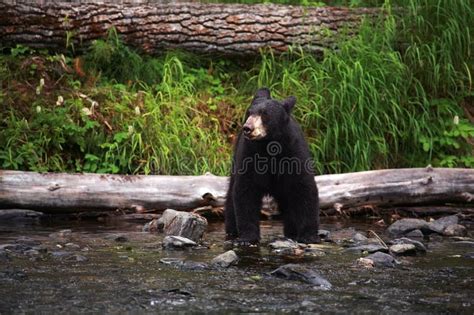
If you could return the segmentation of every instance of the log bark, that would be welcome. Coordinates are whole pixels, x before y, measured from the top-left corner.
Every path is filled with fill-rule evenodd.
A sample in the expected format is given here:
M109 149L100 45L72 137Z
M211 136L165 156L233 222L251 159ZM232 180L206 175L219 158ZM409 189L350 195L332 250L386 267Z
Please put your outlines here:
M67 43L73 43L75 48L86 47L92 40L105 37L108 29L114 26L125 42L150 53L156 53L169 48L178 48L201 52L218 52L234 54L256 54L263 48L269 47L278 52L287 50L290 45L298 44L312 52L320 52L326 49L336 49L340 33L351 34L356 32L362 17L375 14L376 9L354 9L330 7L301 7L297 6L183 3L166 4L160 3L107 3L91 1L80 1L80 3L45 1L34 2L28 1L11 1L1 0L0 5L2 16L0 23L0 43L4 46L13 46L21 44L37 48L46 48L58 51L64 51Z
M43 173L0 170L0 208L16 208L38 210L55 213L64 212L128 209L153 209L160 210L170 208L180 210L188 210L209 205L216 207L224 205L228 178L211 175L195 176L160 176L156 175L144 176L85 174ZM321 208L343 208L367 205L374 206L457 204L461 206L474 204L474 169L416 168L414 169L396 169L316 176Z

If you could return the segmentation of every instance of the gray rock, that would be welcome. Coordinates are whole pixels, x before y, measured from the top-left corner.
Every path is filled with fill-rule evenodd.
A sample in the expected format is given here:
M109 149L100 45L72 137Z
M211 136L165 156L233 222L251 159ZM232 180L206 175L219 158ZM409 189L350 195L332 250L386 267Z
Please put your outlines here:
M170 236L172 235L185 237L197 242L201 239L208 225L207 220L203 217L197 214L167 209L163 214L158 220L158 225L160 229L162 229L165 235Z
M50 253L53 258L60 259L67 258L71 256L72 254L71 252L63 251L54 251Z
M352 241L356 243L360 243L367 242L368 240L368 238L360 233L357 233L353 235L352 240Z
M161 258L159 262L163 264L175 267L186 270L205 270L210 268L207 264L199 262L187 261L183 259L177 258Z
M425 221L420 219L405 218L405 219L398 220L388 227L387 231L392 235L393 235L397 236L406 234L414 230L422 230L420 231L428 230L428 222Z
M431 231L439 234L443 234L444 230L449 226L451 225L458 224L459 219L457 215L450 215L452 216L448 216L440 218L434 221L429 223L428 228Z
M395 245L400 244L411 244L415 246L416 251L420 253L424 253L427 251L426 246L422 243L418 241L407 238L403 237L405 238L401 238L397 239L391 241L391 244Z
M384 252L388 252L388 249L384 246L381 244L363 244L365 245L360 245L346 248L346 251L353 252L365 252L372 253L380 251Z
M159 220L157 219L153 219L153 220L145 224L142 229L143 232L157 232L159 229Z
M318 288L318 289L327 290L331 289L332 287L331 283L322 277L319 273L302 265L296 264L286 264L278 268L270 273L272 275L281 278L289 280L295 280L304 282L312 285Z
M415 245L411 244L397 244L390 246L389 251L390 249L390 253L400 256L405 255L412 255L416 254L416 249Z
M448 236L466 236L467 234L467 230L465 226L457 224L452 224L445 228L443 232L443 235Z
M219 255L212 259L211 263L212 265L217 267L226 268L237 263L238 259L238 257L234 250L230 250L220 255Z
M424 236L421 230L417 229L415 230L414 230L406 234L407 237L412 238L423 238Z
M59 238L62 239L71 237L72 233L72 230L70 229L64 229L57 232L53 233L52 232L49 236L50 238L57 239Z
M71 250L79 250L80 248L81 247L77 244L70 242L68 244L67 242L64 246Z
M309 248L305 248L304 251L303 255L306 257L321 257L326 256L326 253L322 250L321 249L308 247Z
M167 249L178 248L183 248L197 246L197 243L187 238L179 236L166 236L163 240L162 244L163 248Z
M77 254L73 256L76 261L79 262L84 262L88 260L88 258L82 255L79 255Z
M377 267L388 267L393 268L397 262L396 261L391 255L380 252L376 252L364 258L365 260L369 260L372 261L374 266Z
M269 247L273 250L275 250L287 248L296 249L301 247L300 244L290 239L278 239L268 244Z

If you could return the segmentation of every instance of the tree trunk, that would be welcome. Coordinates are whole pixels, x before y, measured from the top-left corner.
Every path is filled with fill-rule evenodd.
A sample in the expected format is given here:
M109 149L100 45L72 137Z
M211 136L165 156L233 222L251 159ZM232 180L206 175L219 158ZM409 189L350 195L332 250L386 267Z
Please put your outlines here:
M0 43L6 46L21 44L39 48L47 48L53 50L64 50L66 46L72 43L78 48L106 35L108 29L114 26L125 42L151 53L156 53L168 48L178 48L201 52L218 52L234 54L254 54L263 48L270 47L276 51L286 51L291 44L299 44L313 53L335 48L342 33L349 34L355 33L362 17L377 13L375 9L355 9L328 7L308 7L273 5L255 5L180 3L171 4L155 3L99 3L91 1L76 3L47 1L41 4L27 1L12 1L0 0L0 9L2 16L0 23Z
M157 210L169 208L180 210L187 210L208 205L215 206L223 206L228 182L228 178L211 175L195 176L138 176L89 174L41 173L13 171L0 171L0 208L19 208L37 210L48 212L68 212L90 210L140 209ZM470 169L420 168L416 169L394 169L319 176L315 178L319 188L320 208L345 208L365 205L376 206L449 204L474 204L474 170Z

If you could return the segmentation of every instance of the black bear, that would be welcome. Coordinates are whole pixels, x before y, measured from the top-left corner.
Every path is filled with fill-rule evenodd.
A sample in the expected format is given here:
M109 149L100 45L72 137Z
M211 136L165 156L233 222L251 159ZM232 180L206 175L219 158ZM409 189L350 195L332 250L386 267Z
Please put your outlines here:
M299 242L308 243L314 243L319 241L318 233L319 221L319 199L309 150L300 126L291 116L291 111L296 102L296 97L290 97L280 102L271 98L269 89L262 88L257 91L245 117L245 122L235 145L232 170L225 206L225 227L227 240L232 240L241 245L248 245L257 244L260 239L259 219L263 196L267 194L273 196L276 200L283 219L285 236Z

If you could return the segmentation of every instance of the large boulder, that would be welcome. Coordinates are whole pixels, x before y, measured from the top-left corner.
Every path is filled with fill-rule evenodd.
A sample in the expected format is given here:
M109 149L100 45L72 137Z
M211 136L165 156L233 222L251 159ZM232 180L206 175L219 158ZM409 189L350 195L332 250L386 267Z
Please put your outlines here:
M167 209L159 219L158 224L159 229L163 231L166 236L181 236L192 240L198 242L202 237L208 226L207 220L203 217L197 214Z

